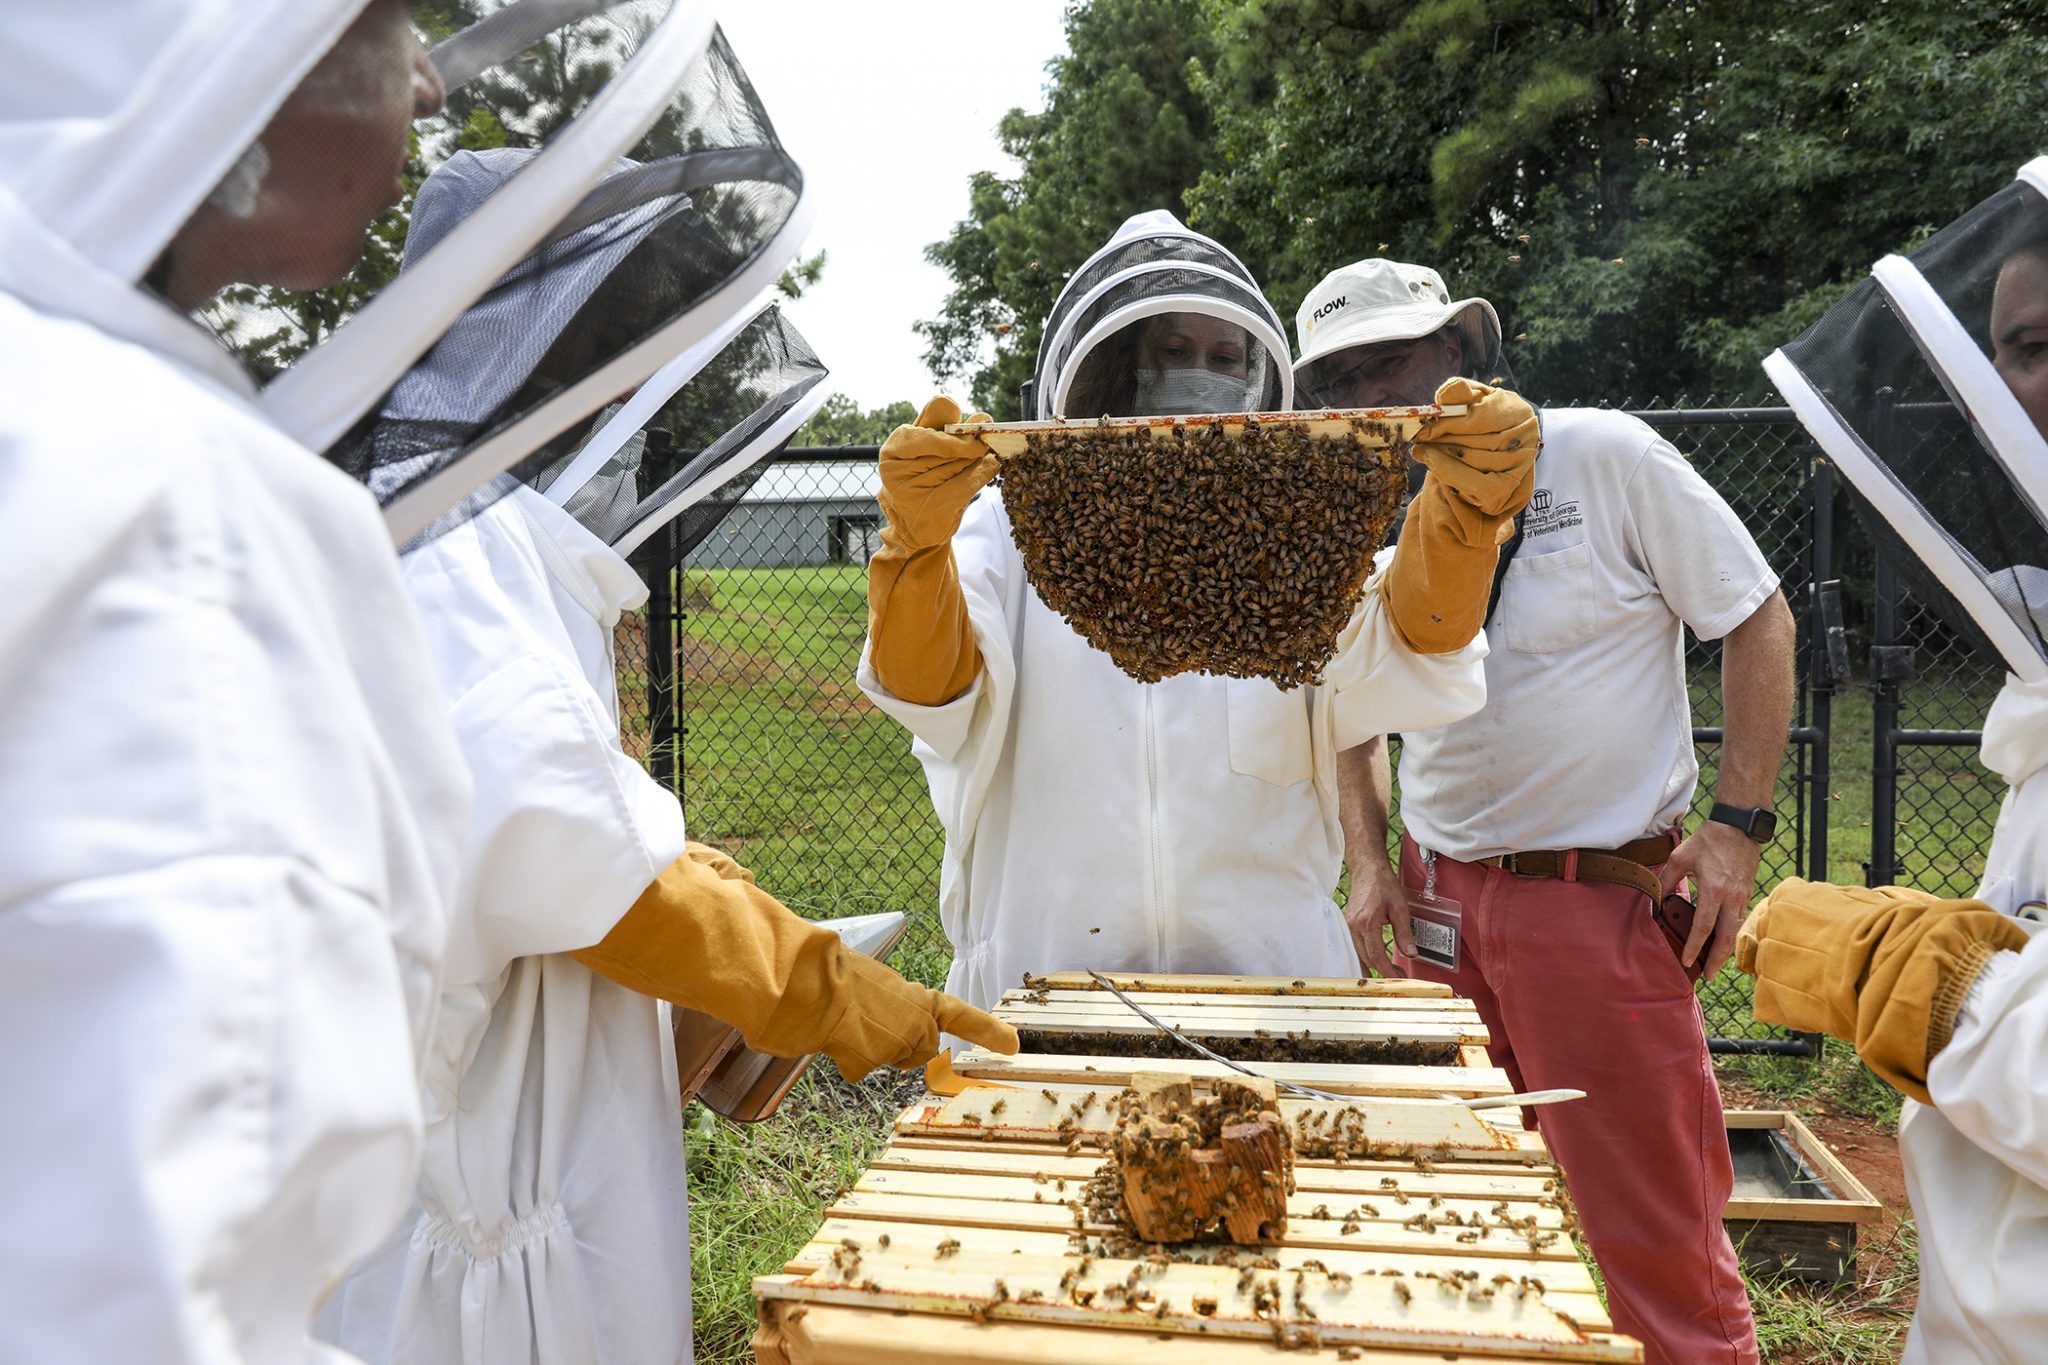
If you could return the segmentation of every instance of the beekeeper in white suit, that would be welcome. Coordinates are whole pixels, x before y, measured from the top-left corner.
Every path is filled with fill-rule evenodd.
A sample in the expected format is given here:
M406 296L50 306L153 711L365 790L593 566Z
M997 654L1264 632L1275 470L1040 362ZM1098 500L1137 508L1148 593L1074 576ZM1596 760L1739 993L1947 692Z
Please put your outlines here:
M686 838L680 804L621 747L613 629L648 591L622 554L695 501L695 492L740 476L780 446L822 395L823 368L777 313L752 301L782 267L772 214L714 222L666 195L557 241L506 279L389 398L380 421L362 433L373 468L394 452L501 434L540 403L687 320L708 339L656 377L676 392L661 409L702 443L669 460L629 444L613 459L570 459L581 421L520 467L528 483L407 552L404 570L478 794L466 861L468 898L451 929L442 1017L424 1077L429 1140L414 1217L348 1280L320 1319L320 1333L372 1363L497 1361L672 1362L690 1358L690 1262L681 1111L667 1000L702 1010L738 1027L755 1049L790 1056L826 1051L848 1076L926 1061L944 1027L1012 1051L1011 1029L844 947L836 934L795 917L728 858ZM523 166L529 152L461 153L426 180L416 201L407 254L425 249ZM749 98L745 77L720 41L695 85ZM729 148L702 146L676 161L737 164ZM750 147L756 162L787 160L770 140ZM599 188L631 185L644 168L625 166ZM716 107L700 99L690 108L715 129Z
M1458 379L1439 398L1469 409L1426 434L1416 453L1432 470L1396 551L1385 551L1320 685L1287 692L1270 682L1188 674L1145 685L1132 680L1043 604L1029 584L998 492L982 492L996 461L979 440L938 430L960 416L951 400L935 399L881 449L883 547L870 564L870 635L858 678L865 693L912 732L946 836L940 914L956 953L947 988L985 1007L1027 973L1079 968L1355 977L1358 959L1333 898L1343 855L1334 755L1384 733L1440 725L1474 712L1484 700L1480 628L1500 531L1528 498L1538 441L1534 411L1516 395ZM1070 278L1046 322L1030 403L1034 418L1275 410L1292 406L1292 376L1282 324L1236 257L1161 211L1134 216Z
M333 1357L306 1336L317 1299L403 1212L421 1141L414 1058L430 1032L446 910L455 882L469 790L374 501L259 415L250 378L190 312L232 281L318 287L350 268L369 220L397 197L409 121L441 99L402 2L121 0L0 7L0 496L0 1090L0 1361L284 1362Z
M2048 1360L2048 992L2048 941L2038 931L2048 899L2048 397L2048 157L2024 166L2015 182L1911 253L1881 260L1868 280L1810 330L1767 360L1766 369L1856 492L1875 535L1922 597L2009 674L1984 723L1981 760L2008 783L1977 898L1948 901L1905 888L1851 888L1788 880L1755 909L1738 943L1738 964L1756 975L1757 1018L1851 1040L1864 1060L1906 1095L1899 1144L1920 1239L1920 1296L1903 1358L1917 1365Z

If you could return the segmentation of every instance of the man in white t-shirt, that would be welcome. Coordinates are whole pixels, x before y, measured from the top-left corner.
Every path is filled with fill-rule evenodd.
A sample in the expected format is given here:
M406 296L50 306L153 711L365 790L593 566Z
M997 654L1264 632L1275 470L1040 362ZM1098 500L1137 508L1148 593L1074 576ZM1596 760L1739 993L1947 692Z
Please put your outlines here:
M1488 623L1487 704L1470 718L1405 735L1401 773L1405 832L1398 874L1386 858L1388 785L1383 743L1339 755L1340 788L1353 890L1348 913L1363 966L1446 982L1475 1001L1492 1038L1489 1051L1519 1089L1582 1088L1588 1098L1540 1111L1540 1129L1563 1167L1618 1328L1645 1341L1647 1362L1755 1362L1758 1355L1748 1298L1720 1215L1733 1182L1722 1111L1688 968L1715 973L1732 950L1753 886L1791 711L1794 625L1772 572L1734 513L1669 443L1640 421L1608 410L1543 409L1535 493L1508 547ZM1297 381L1307 403L1356 407L1423 401L1499 336L1485 300L1452 301L1434 270L1370 259L1329 275L1300 307ZM1725 723L1715 817L1686 839L1681 829L1697 780L1681 628L1723 643ZM1668 942L1653 912L1688 877L1700 903L1681 944ZM1455 935L1446 905L1411 916L1410 897L1455 905ZM1417 929L1441 962L1417 957Z

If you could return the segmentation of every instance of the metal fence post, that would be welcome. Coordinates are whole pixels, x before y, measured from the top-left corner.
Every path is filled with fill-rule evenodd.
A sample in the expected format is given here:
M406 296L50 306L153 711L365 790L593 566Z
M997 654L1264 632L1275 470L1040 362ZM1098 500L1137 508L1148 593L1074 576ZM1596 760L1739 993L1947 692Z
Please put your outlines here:
M1841 616L1839 585L1834 576L1834 487L1832 466L1816 455L1810 466L1808 493L1811 522L1811 572L1809 580L1809 660L1802 708L1809 711L1809 723L1821 738L1818 743L1802 747L1807 759L1806 844L1802 873L1810 880L1829 880L1829 829L1832 775L1831 770L1832 703L1841 673L1846 643Z
M651 743L648 766L658 782L681 795L683 791L683 765L680 760L680 734L682 702L675 646L678 598L675 579L680 572L675 553L675 533L672 524L651 540L656 549L642 569L650 590L646 608L647 654L646 682Z

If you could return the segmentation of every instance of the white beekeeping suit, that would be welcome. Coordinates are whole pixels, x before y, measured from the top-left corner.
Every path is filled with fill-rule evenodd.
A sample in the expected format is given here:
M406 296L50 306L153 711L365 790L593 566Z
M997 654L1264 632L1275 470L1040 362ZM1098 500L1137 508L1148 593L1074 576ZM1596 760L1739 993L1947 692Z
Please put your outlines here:
M1393 552L1385 551L1320 685L1285 692L1271 682L1186 673L1150 685L1133 681L1046 606L1029 584L999 492L990 488L968 506L950 545L981 665L966 691L939 705L919 705L893 693L875 671L872 640L858 674L863 692L911 731L946 838L939 909L955 953L947 990L986 1008L1026 973L1073 969L1356 976L1359 961L1333 897L1343 858L1335 754L1384 733L1440 725L1472 713L1484 702L1483 638L1445 655L1416 655L1400 645L1376 582ZM1037 417L1283 409L1291 405L1292 377L1282 325L1236 257L1160 211L1134 217L1070 279L1047 322L1034 389ZM1139 365L1132 340L1157 319L1189 318L1188 331L1230 327L1229 376L1204 370L1194 358Z
M425 627L443 698L479 789L465 856L465 909L451 928L443 1011L423 1077L428 1139L414 1215L348 1279L320 1318L320 1334L372 1362L492 1360L665 1361L688 1355L690 1266L680 1101L666 1004L605 979L566 954L602 940L624 909L686 850L681 807L621 746L613 637L621 613L645 602L647 587L614 547L533 487L506 476L494 502L437 526L404 556L404 580ZM739 333L755 364L729 364L727 378L753 381L764 409L810 411L823 373L772 310L756 318L752 298L783 262L766 254L781 220L799 208L793 189L764 221L721 233L681 195L663 195L559 238L500 282L391 393L379 415L342 454L372 469L461 447L524 422L534 406L634 352L644 365L676 351L659 339L676 319L692 315L711 335L647 388L665 399ZM506 149L452 157L420 190L408 244L408 267L522 169L533 153ZM610 463L613 520L628 503L663 522L682 508L672 489L643 503L620 494L635 472ZM743 90L746 80L720 41L693 73L694 87ZM542 484L574 459L566 437L527 457L518 467ZM630 182L648 168L626 161L599 188ZM582 434L602 399L590 399L569 431ZM772 142L749 149L765 162L781 156ZM754 288L726 288L752 264Z
M685 91L695 156L727 168L721 204L773 183L789 192L752 194L752 214L699 214L688 195L664 196L556 238L497 285L397 387L341 454L371 470L468 446L530 424L533 409L630 357L673 356L631 399L586 422L603 400L592 397L573 425L523 458L494 501L442 520L406 553L404 579L425 625L444 699L479 789L465 857L466 903L451 928L443 1008L424 1079L428 1145L413 1217L348 1279L320 1319L320 1334L372 1362L500 1360L657 1363L690 1355L690 1264L681 1109L667 998L718 1012L734 994L794 1000L795 1031L738 1011L729 1021L796 1054L835 1047L835 1012L789 976L716 953L718 924L776 925L831 955L842 951L834 934L799 922L727 860L686 840L680 806L620 741L614 629L648 592L620 551L671 525L684 546L702 536L821 400L825 371L791 327L753 298L787 264L774 247L799 211L799 177L763 123L743 147L715 146L717 99L753 104L745 76L719 39ZM422 186L407 261L519 173L532 153L504 150L452 158ZM659 908L672 935L655 944L620 927ZM653 167L627 162L598 187L643 183ZM703 339L677 355L671 327L686 318Z
M2048 941L2035 931L2048 895L2048 538L2048 394L2033 358L2048 341L2048 157L2024 166L2015 182L1906 257L1885 257L1869 280L1805 335L1770 358L1765 367L1853 487L1872 530L1920 595L2009 674L1984 723L1982 761L2009 784L1986 858L1977 919L1966 904L1953 918L1978 927L1916 948L1922 972L1939 972L1929 1023L1905 1040L1924 1051L1922 1101L1906 1100L1899 1142L1920 1239L1920 1295L1904 1358L1917 1365L2048 1360L2048 1041ZM1860 1000L1863 1018L1893 1014ZM1882 1056L1896 1057L1899 1046L1876 1041ZM1872 1056L1873 1038L1858 1037L1859 1049ZM1760 974L1759 1002L1771 977Z
M383 523L362 489L265 420L250 381L214 337L141 283L197 212L246 219L275 188L245 149L365 9L361 0L125 1L91 5L7 5L0 18L0 524L0 1037L0 1208L0 1361L285 1362L335 1358L307 1338L315 1302L402 1214L420 1147L415 1061L430 1036L439 959L469 795ZM398 69L397 144L414 102ZM362 215L338 229L360 246Z

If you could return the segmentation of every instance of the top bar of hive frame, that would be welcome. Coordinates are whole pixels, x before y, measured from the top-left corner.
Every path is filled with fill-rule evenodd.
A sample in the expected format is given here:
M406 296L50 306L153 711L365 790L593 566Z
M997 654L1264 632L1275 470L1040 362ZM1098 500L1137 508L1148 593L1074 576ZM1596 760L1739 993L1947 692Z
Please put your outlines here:
M1054 433L1079 436L1116 434L1139 429L1158 432L1219 426L1227 433L1241 431L1248 423L1301 430L1315 436L1351 436L1375 444L1394 438L1415 439L1423 423L1433 418L1465 414L1465 405L1417 406L1161 417L1113 417L1000 423L967 421L946 426L947 433L979 436L994 454L1006 458L1024 452L1029 437ZM1353 423L1377 424L1384 432L1353 432Z

